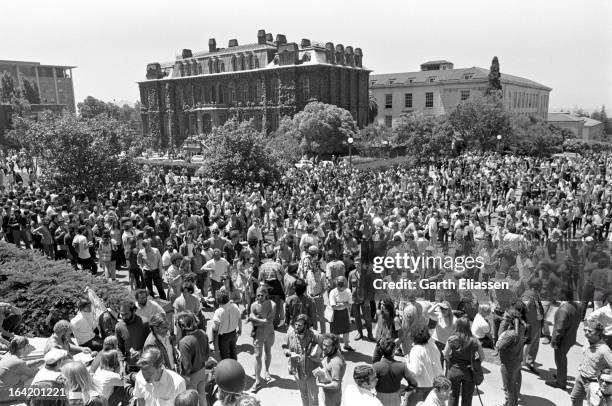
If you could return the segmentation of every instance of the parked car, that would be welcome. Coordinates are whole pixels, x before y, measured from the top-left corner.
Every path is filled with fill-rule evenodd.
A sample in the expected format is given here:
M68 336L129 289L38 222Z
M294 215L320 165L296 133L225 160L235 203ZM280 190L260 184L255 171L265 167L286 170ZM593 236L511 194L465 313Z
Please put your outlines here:
M191 158L191 162L194 163L203 162L204 160L204 156L202 155L193 155Z
M332 168L334 167L334 163L333 162L328 160L323 160L325 161L321 161L320 164L323 167L328 168Z

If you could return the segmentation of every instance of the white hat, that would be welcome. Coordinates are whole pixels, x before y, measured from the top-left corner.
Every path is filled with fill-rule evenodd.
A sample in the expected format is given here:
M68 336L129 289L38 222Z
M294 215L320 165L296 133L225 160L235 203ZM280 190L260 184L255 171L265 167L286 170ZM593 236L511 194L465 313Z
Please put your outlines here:
M45 354L44 358L45 364L54 364L63 359L67 357L68 353L66 350L54 348Z

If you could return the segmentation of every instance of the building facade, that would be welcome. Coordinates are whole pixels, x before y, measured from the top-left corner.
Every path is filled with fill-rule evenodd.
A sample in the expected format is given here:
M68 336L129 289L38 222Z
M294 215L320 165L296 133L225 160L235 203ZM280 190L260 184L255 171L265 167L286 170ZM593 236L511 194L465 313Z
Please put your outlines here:
M359 126L366 126L368 116L368 83L370 71L363 67L363 55L361 49L329 42L324 44L304 39L299 43L288 43L284 35L278 34L274 42L272 34L259 30L256 43L241 45L234 39L230 40L227 48L218 48L214 38L209 40L208 51L194 53L186 48L173 62L148 64L146 80L139 83L142 108L143 134L159 141L158 146L163 149L181 145L188 136L211 132L212 127L222 125L230 116L237 116L241 119L253 119L257 127L268 132L276 129L284 108L291 105L296 111L302 110L309 101L313 100L336 105L350 111Z
M488 85L489 70L477 67L455 69L452 62L443 60L427 62L421 65L421 71L370 75L370 90L378 105L377 123L390 127L402 114L413 113L435 116L450 114L460 102L483 96ZM550 88L528 79L502 73L500 79L502 86L504 108L516 114L538 117L546 121L547 117Z
M547 119L548 123L569 131L572 132L575 137L587 141L602 141L605 139L604 134L604 123L590 118L577 116L568 112L569 113L549 113Z
M0 73L9 72L12 76L20 88L24 88L24 81L28 81L38 89L40 100L42 105L62 105L71 112L76 113L76 108L74 90L72 76L72 70L76 66L48 65L42 65L38 62L14 61L0 60ZM55 109L58 107L51 107Z

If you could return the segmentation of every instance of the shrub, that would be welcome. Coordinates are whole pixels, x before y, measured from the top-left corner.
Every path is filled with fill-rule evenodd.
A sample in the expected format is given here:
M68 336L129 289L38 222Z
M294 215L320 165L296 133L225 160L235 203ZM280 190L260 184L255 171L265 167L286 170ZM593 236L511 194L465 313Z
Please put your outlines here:
M126 288L116 283L106 282L91 275L86 271L75 271L70 264L60 261L52 261L41 255L36 251L19 249L13 245L0 241L0 297L2 301L11 303L23 310L23 319L19 329L18 334L30 336L51 336L54 324L59 320L72 318L77 312L77 299L84 294L85 287L90 287L105 303L109 297L123 298L130 295Z

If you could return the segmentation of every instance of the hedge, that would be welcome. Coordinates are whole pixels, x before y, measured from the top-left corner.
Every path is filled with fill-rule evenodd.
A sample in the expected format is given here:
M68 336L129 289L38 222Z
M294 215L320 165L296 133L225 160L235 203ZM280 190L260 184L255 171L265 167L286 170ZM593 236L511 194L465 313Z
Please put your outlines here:
M49 260L37 251L23 250L0 240L0 301L11 303L23 310L23 319L17 334L29 336L50 336L54 325L58 320L73 318L77 311L77 299L83 295L86 286L92 288L100 298L106 302L111 297L120 299L130 297L129 291L118 283L104 282L102 278L93 276L87 271L77 271L67 262Z

